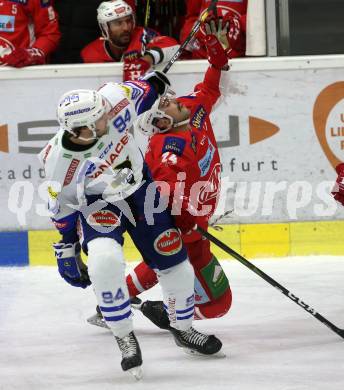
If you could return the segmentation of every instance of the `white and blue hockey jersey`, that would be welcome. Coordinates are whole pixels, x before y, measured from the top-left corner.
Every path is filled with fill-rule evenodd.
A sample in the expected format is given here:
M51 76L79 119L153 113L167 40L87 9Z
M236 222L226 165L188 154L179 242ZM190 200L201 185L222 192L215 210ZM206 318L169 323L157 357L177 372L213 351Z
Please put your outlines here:
M39 158L44 166L48 183L48 207L54 224L62 234L75 228L78 211L85 202L86 196L91 195L102 195L103 199L110 202L125 198L133 193L141 185L144 159L142 154L132 135L129 131L138 115L150 108L157 96L150 84L143 81L121 83L106 83L98 91L107 101L111 106L108 116L108 130L107 134L98 139L96 143L85 151L72 151L65 148L62 142L64 132L61 128L56 135L52 138L40 153Z

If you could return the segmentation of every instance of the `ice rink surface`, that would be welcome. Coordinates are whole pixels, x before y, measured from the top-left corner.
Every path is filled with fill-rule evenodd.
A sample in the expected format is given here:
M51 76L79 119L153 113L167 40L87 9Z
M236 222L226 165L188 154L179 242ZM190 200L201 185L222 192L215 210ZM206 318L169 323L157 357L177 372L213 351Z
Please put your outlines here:
M195 327L210 333L214 332L223 342L223 350L228 356L222 359L192 357L185 354L175 344L169 333L158 329L139 313L134 316L136 334L140 342L143 355L144 377L139 383L121 370L119 350L110 332L87 324L85 319L93 314L95 309L95 299L91 288L84 290L69 286L60 278L55 267L0 268L0 389L46 390L50 389L77 390L139 389L148 390L223 389L236 390L344 390L344 340L241 264L234 261L222 262L230 281L233 293L233 307L224 318L197 322ZM337 326L344 328L344 259L333 257L309 257L256 261L254 263ZM160 298L160 289L156 288L145 294L149 299Z

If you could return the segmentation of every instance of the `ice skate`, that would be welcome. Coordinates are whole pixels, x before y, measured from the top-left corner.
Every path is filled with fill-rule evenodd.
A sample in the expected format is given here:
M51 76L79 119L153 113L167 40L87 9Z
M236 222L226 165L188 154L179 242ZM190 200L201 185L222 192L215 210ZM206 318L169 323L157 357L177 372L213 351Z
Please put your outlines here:
M101 312L98 305L97 304L96 309L97 313L87 319L87 322L93 325L109 329L109 328L105 321Z
M138 341L135 336L134 332L130 332L128 336L122 337L124 338L115 337L119 347L122 354L122 358L121 365L123 371L127 371L131 373L137 380L141 379L143 375L143 371L141 366L142 364L142 357L141 352Z
M185 350L185 352L192 355L205 356L215 355L220 356L219 352L222 347L221 341L213 335L207 335L199 332L192 327L185 331L180 331L171 327L170 330L174 337L175 341L177 345ZM223 358L223 354L221 353L221 354Z
M144 316L146 317L158 327L165 330L170 330L171 328L168 316L166 310L164 309L164 305L162 301L147 301L143 302L140 309Z

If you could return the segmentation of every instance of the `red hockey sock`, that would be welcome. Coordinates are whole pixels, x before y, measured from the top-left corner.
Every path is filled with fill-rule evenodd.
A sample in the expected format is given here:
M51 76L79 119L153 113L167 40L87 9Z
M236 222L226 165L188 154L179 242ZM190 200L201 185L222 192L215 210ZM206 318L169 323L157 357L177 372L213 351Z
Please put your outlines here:
M231 306L232 300L232 294L230 289L228 288L222 296L216 300L211 301L204 304L199 305L195 305L195 312L194 319L198 320L202 319L206 319L222 317L224 315L228 312Z
M143 262L141 262L131 271L129 275L127 275L126 280L130 296L132 297L136 296L142 292L149 289L154 286L158 282L156 274L151 268L149 268L147 264Z

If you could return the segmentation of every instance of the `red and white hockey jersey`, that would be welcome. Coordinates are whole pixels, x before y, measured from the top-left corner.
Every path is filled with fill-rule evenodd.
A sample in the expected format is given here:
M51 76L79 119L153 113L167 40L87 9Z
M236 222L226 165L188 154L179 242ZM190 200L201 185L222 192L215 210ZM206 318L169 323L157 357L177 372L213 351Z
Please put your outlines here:
M61 35L59 29L57 17L52 4L54 2L50 0L0 0L0 65L3 57L9 54L16 48L29 48L34 47L39 49L47 55L56 49Z
M220 95L219 84L221 71L210 66L205 75L204 81L195 87L195 92L190 95L178 98L181 103L191 110L188 129L184 131L161 133L153 135L150 140L145 159L152 173L154 180L168 182L171 193L177 191L178 174L185 171L185 185L182 208L187 209L189 202L195 210L204 210L204 216L197 216L197 225L206 228L208 223L208 219L212 216L215 210L220 192L221 177L221 165L216 142L209 116L214 105ZM187 242L199 239L199 233L193 232L182 237ZM170 205L173 198L170 193Z
M107 49L105 40L101 37L93 41L83 48L81 52L81 57L85 63L92 63L115 62L124 61L127 59L131 61L142 57L145 51L148 50L154 56L154 65L165 62L168 62L173 55L178 50L179 46L176 40L170 37L160 35L156 32L148 28L136 27L133 31L131 41L128 47L119 60L114 59Z

